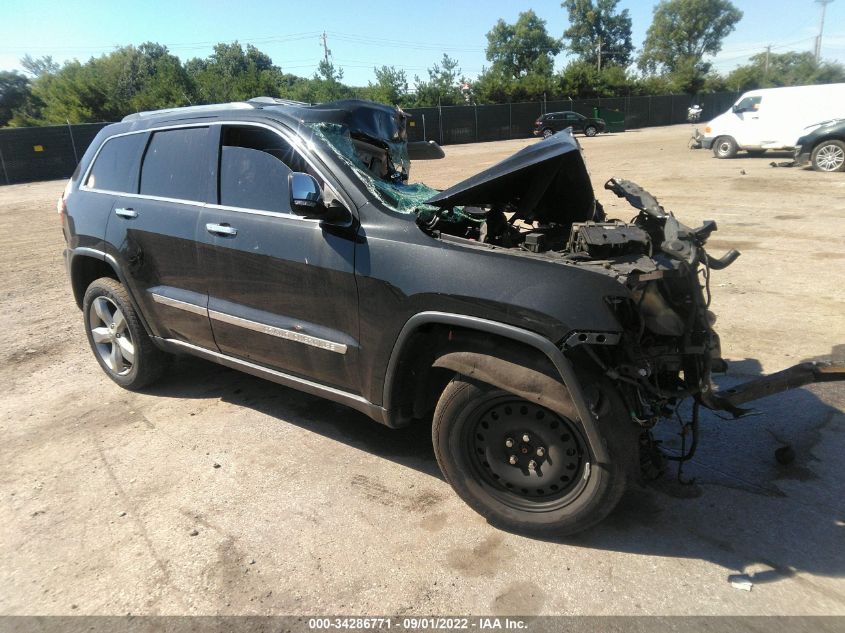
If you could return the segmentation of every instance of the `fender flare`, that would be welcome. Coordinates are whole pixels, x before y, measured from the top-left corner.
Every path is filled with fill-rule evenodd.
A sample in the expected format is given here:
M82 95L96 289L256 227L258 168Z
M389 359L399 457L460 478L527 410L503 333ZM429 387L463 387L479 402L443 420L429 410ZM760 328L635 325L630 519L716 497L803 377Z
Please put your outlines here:
M551 341L537 333L508 324L472 316L433 311L428 311L415 314L404 325L392 350L385 375L383 398L383 407L388 413L392 406L390 392L404 345L412 334L420 327L427 324L451 325L504 337L537 349L549 359L567 390L574 406L593 455L598 463L609 463L610 456L598 430L597 421L572 364L565 356ZM501 376L499 371L486 367L491 376ZM458 363L459 358L453 357L450 362ZM469 357L461 359L461 362L470 362ZM542 382L535 382L534 386L540 386ZM441 358L448 358L448 354Z
M129 285L118 262L112 255L100 250L88 247L77 247L68 250L67 272L72 282L73 266L73 262L75 258L79 256L93 258L104 262L112 268L119 281L125 288L130 300L141 323L148 335L153 336L153 333Z

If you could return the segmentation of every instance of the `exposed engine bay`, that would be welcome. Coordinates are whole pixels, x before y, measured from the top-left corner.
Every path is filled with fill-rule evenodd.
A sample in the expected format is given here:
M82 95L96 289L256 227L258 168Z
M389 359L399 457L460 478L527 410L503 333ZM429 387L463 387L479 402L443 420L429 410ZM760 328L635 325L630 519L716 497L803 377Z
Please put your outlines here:
M749 412L738 405L810 382L845 379L842 364L806 363L720 393L710 376L727 370L713 326L717 317L710 311L710 274L732 264L740 254L733 249L718 259L706 253L705 244L717 227L712 220L695 229L685 226L659 204L656 198L631 181L610 178L604 189L629 202L636 214L629 220L609 218L595 197L579 144L568 130L533 144L461 183L442 191L408 182L409 156L434 159L443 155L428 144L403 144L407 116L399 110L381 112L392 123L368 128L319 124L312 126L353 168L369 188L395 211L415 214L419 228L436 238L475 242L523 256L547 258L561 265L585 268L614 278L625 289L607 300L622 329L616 332L572 332L559 345L576 364L604 374L618 386L632 421L643 428L644 444L652 442L649 430L663 418L678 418L682 402L692 399L691 420L682 423L691 444L669 458L683 463L694 455L698 437L699 406L726 411L738 418ZM379 137L374 128L395 130L390 138ZM652 446L643 446L643 455L660 453Z

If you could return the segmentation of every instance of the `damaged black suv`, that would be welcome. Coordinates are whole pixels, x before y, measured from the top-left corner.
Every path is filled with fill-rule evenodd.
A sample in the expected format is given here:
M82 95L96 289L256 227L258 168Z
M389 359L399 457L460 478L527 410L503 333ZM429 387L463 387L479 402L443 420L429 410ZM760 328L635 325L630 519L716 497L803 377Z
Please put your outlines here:
M249 102L135 114L100 131L59 200L71 286L96 360L111 379L127 389L140 389L160 377L170 353L188 353L344 404L392 428L431 419L434 450L445 477L468 504L496 525L524 532L565 534L592 526L610 512L650 451L650 428L689 398L693 402L691 428L695 438L699 405L742 413L737 407L754 393L714 394L710 373L724 367L707 308L709 270L725 267L738 253L714 260L703 248L714 223L690 230L631 182L610 180L606 188L637 208L632 222L608 220L594 195L578 145L567 131L538 142L445 192L407 182L411 159L443 156L436 144L407 142L405 112L358 100L310 106L261 98Z

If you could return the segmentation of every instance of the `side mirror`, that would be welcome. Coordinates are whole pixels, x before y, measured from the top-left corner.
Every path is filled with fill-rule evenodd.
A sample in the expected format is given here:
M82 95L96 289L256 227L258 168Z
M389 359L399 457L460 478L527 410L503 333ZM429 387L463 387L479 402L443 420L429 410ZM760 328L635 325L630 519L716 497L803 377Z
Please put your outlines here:
M322 192L319 184L315 178L309 174L300 172L292 172L289 177L289 187L292 210L299 212L304 212L306 215L322 205Z
M333 196L329 203L325 203L322 190L317 180L309 174L301 172L292 172L289 177L290 202L293 211L308 219L316 219L328 221L335 221L347 218L350 214L343 205Z
M735 106L732 106L732 111L737 114L740 113L744 112L744 110L741 106L737 105L733 105Z

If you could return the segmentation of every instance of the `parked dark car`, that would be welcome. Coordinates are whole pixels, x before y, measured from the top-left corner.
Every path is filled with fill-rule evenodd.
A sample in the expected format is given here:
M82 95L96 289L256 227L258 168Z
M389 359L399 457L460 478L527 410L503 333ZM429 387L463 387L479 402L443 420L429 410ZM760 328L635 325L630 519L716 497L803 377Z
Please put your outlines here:
M545 113L535 121L533 135L546 138L557 132L571 127L573 131L591 137L606 130L606 122L600 118L590 118L573 111Z
M397 109L356 100L309 106L263 98L248 102L133 114L99 132L59 201L71 285L95 359L112 381L127 389L142 389L162 376L171 353L187 353L346 405L392 428L430 421L435 455L445 477L468 504L496 525L533 533L571 533L593 525L609 513L642 466L663 463L649 429L662 418L675 419L683 400L692 400L689 453L673 459L689 459L697 442L699 405L736 412L736 386L728 397L714 392L710 372L724 370L702 279L732 262L737 252L716 260L703 249L715 223L692 229L681 224L644 190L627 181L610 180L606 187L639 210L633 222L606 221L574 138L566 131L541 141L443 192L408 182L409 156L443 156L435 144L406 142L406 115Z
M797 165L802 165L810 163L815 170L829 172L845 171L845 119L835 119L823 123L814 130L798 139L795 150L795 160Z

